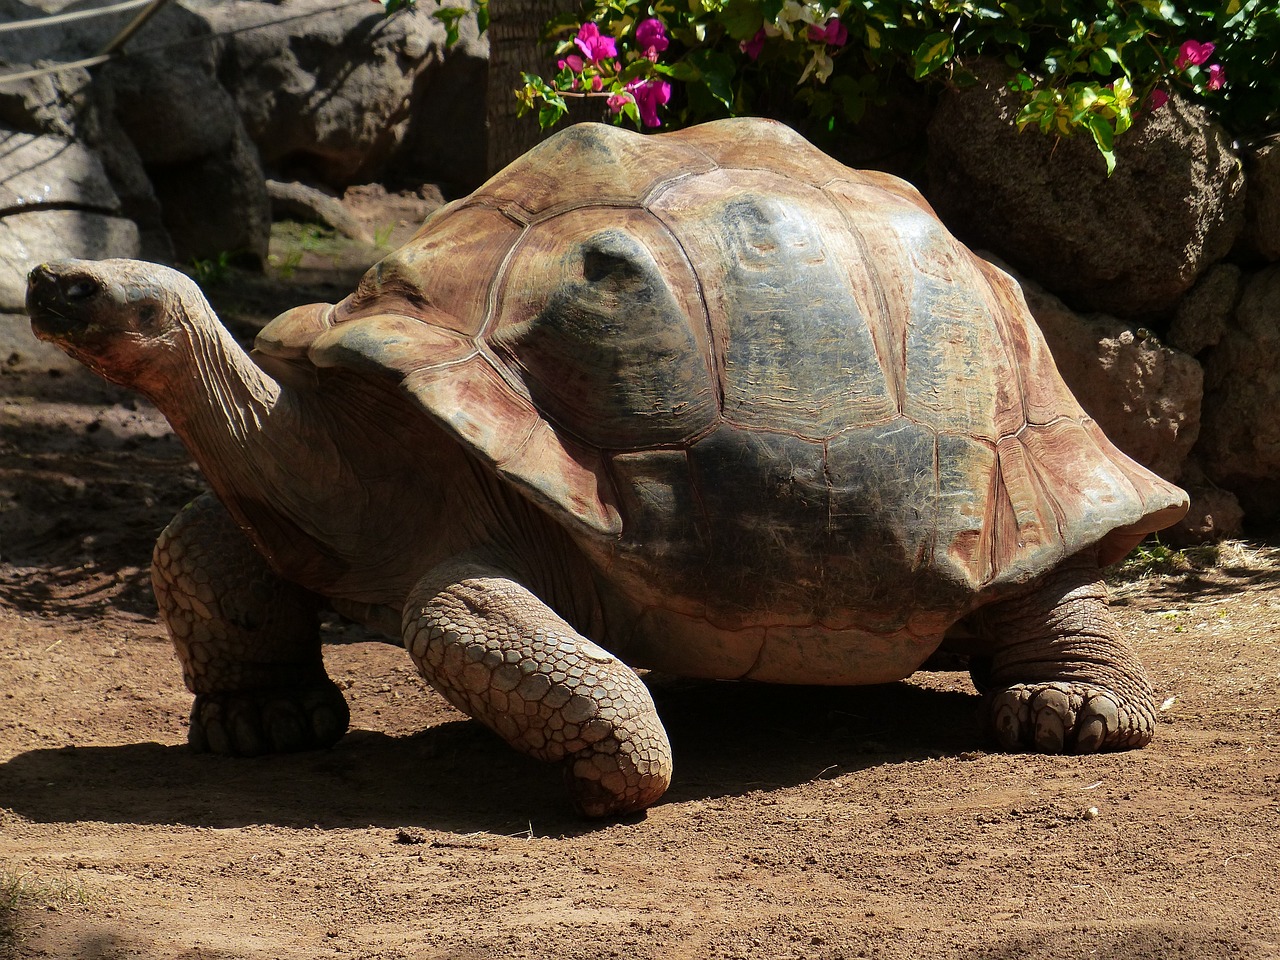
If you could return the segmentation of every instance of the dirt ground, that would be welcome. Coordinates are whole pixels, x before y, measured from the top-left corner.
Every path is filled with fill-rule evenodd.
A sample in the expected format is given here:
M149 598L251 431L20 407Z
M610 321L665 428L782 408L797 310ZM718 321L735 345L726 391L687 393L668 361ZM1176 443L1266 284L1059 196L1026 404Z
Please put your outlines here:
M644 816L609 824L575 819L555 771L520 757L424 687L403 652L331 623L325 661L352 703L351 732L331 751L244 761L191 754L184 745L190 699L155 611L146 574L153 536L203 483L154 410L37 348L21 318L1 317L0 383L0 956L24 958L386 958L598 960L602 958L810 958L1280 958L1280 551L1264 544L1228 544L1210 569L1188 566L1118 579L1112 596L1165 702L1156 742L1143 751L1080 758L1008 755L994 751L975 722L980 701L964 673L932 672L892 686L846 690L779 688L650 678L675 749L677 774L669 794ZM314 243L297 262L279 260L271 282L223 277L224 315L240 334L292 302L345 294L352 266Z

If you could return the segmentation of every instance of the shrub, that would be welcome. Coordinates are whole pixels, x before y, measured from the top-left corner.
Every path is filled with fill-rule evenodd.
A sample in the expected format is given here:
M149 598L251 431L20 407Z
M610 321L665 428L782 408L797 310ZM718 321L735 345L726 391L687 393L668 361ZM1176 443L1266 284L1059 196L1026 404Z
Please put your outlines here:
M1280 128L1280 7L1270 0L814 0L660 0L647 4L616 0L589 0L581 15L548 24L547 39L558 44L559 70L550 80L527 74L517 96L545 129L564 117L569 97L599 98L608 117L651 129L665 122L684 125L725 116L751 114L796 118L833 146L900 80L962 84L973 80L966 67L980 57L1002 59L1011 71L1010 87L1025 97L1018 125L1062 137L1088 131L1112 170L1114 141L1142 110L1158 110L1173 88L1201 101L1237 138L1260 138Z

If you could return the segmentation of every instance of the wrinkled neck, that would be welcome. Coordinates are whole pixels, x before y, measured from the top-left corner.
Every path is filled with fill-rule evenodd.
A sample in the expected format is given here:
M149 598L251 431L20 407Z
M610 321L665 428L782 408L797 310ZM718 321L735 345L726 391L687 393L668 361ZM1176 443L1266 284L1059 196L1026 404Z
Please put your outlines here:
M260 461L268 424L279 407L282 394L280 385L260 369L218 321L210 316L209 322L192 324L184 331L189 340L188 349L181 352L182 366L168 375L160 388L145 391L161 410L220 496L243 485L248 478L262 475Z

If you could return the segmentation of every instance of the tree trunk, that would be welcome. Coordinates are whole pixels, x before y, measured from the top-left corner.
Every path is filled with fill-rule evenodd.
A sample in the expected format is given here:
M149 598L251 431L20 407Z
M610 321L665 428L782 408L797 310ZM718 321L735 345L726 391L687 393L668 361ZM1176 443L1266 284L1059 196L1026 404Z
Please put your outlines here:
M488 30L490 50L487 113L488 139L488 174L493 174L550 134L540 132L535 114L531 113L517 119L518 104L514 93L521 85L521 71L537 74L548 80L556 73L554 50L540 43L540 36L546 24L555 16L579 10L577 0L489 0L490 22ZM572 103L570 115L562 124L594 114L598 108L594 104L584 111Z

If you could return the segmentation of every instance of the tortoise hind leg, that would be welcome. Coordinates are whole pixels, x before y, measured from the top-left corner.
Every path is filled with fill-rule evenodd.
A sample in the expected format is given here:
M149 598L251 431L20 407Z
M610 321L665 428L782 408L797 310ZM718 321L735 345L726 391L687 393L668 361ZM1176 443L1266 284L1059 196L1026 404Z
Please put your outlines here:
M181 663L187 687L196 695L189 731L189 742L196 751L245 756L331 746L345 733L350 716L344 698L324 671L318 629L318 600L313 594L275 575L218 501L207 493L188 504L158 537L153 557L152 580L157 602Z
M460 558L443 563L425 576L411 592L404 612L404 642L424 678L457 708L486 724L516 749L536 758L561 764L577 809L590 816L619 815L644 809L664 794L671 777L671 749L646 686L628 666L583 636L504 569L479 558Z
M986 683L989 718L1000 745L1006 749L1033 748L1042 752L1081 753L1142 747L1153 737L1156 713L1152 688L1140 663L1123 637L1109 609L1106 588L1094 558L1080 554L1041 579L1029 593L982 608L971 621L990 645L992 656Z

